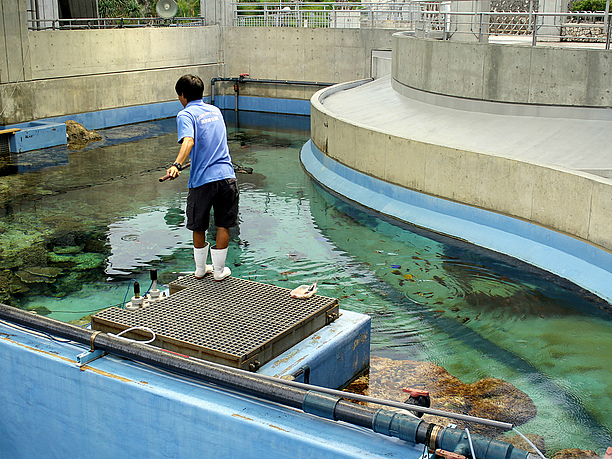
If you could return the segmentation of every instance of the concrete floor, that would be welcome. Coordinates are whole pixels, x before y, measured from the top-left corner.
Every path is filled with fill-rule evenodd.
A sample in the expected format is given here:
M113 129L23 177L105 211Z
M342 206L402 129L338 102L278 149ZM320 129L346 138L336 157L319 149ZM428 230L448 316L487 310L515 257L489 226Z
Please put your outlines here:
M341 118L387 134L433 144L520 160L545 165L550 165L593 174L606 178L612 178L612 144L610 134L612 130L612 111L604 109L570 109L556 108L556 112L549 112L544 116L534 114L529 116L490 113L447 107L453 103L442 106L423 102L403 95L393 89L390 77L386 77L349 89L336 92L326 97L323 102L324 106ZM444 97L447 101L454 98Z

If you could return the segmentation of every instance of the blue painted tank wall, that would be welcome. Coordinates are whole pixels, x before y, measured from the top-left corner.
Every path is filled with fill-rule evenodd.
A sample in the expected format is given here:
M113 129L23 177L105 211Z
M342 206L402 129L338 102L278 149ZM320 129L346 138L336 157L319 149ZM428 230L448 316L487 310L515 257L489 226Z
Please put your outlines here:
M168 102L127 107L56 117L32 122L10 125L5 128L18 128L23 130L10 137L10 148L13 153L28 151L66 144L66 131L65 122L71 120L81 123L89 130L106 128L160 119L175 117L182 107L178 100ZM245 96L240 96L238 104L241 111L276 113L294 115L310 115L310 102L306 100L278 99ZM234 109L236 104L235 97L222 95L215 98L215 105L222 109ZM204 101L210 104L210 97L206 97Z
M310 141L302 148L300 158L306 171L321 185L359 204L400 220L447 235L464 239L476 245L496 251L526 262L569 280L612 303L612 254L578 239L532 223L482 209L420 193L382 181L344 166L325 155Z
M83 346L52 341L16 330L0 324L0 457L15 458L49 457L58 458L110 458L165 457L188 458L202 457L231 458L285 457L290 458L418 457L422 450L407 443L374 433L368 430L318 418L302 412L199 383L113 356L103 357L80 369L75 364L76 356L87 349Z

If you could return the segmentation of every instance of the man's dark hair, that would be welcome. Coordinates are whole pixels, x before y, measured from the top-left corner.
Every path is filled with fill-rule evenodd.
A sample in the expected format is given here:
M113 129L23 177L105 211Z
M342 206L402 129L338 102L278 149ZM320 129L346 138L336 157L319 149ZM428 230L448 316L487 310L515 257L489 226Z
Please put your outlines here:
M182 94L186 99L189 102L196 100L201 100L203 97L204 85L202 81L198 76L189 74L181 77L177 82L175 86L176 93L180 96Z

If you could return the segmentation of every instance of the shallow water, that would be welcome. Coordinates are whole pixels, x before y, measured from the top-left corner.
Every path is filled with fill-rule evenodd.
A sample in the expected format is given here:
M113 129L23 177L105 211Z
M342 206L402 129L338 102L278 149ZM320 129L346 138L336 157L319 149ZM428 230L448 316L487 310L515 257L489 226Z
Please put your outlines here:
M372 354L402 360L424 360L438 363L467 384L488 376L505 379L527 393L537 405L538 415L519 430L544 436L548 454L563 448L593 449L601 454L612 442L612 374L608 353L612 346L612 316L609 305L554 276L465 243L377 217L345 203L312 184L299 165L298 151L309 136L309 120L302 117L241 116L241 128L229 127L230 145L234 162L253 168L253 175L238 174L241 195L239 228L232 230L228 264L236 276L290 288L317 280L320 294L338 298L342 308L372 315ZM67 322L124 301L133 278L147 289L149 268L157 268L164 283L193 268L190 232L184 228L187 176L171 182L157 182L178 151L173 119L100 131L105 140L78 151L56 148L18 156L20 174L0 178L0 301L36 310Z

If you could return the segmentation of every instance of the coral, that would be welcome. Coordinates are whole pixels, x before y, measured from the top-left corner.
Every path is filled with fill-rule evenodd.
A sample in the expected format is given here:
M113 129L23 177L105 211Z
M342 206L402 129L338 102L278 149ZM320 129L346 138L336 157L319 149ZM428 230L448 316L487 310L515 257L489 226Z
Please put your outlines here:
M82 271L99 268L103 266L105 261L105 256L102 254L85 252L87 253L71 254L60 254L53 252L49 252L47 255L49 263L55 264L59 266L77 271Z
M73 269L77 271L82 271L94 269L102 267L105 265L105 256L101 254L97 253L81 253L75 257L77 261L77 265Z
M51 283L55 282L55 276L33 274L30 270L26 269L24 270L20 270L15 273L18 278L23 282L27 284L44 283ZM52 269L59 269L58 274L62 270L58 268L49 268Z
M49 278L55 278L63 271L59 268L53 267L34 267L30 267L23 270L27 272L32 275L37 276Z
M597 458L602 457L595 452L590 450L584 450L573 448L569 449L565 449L560 451L555 454L552 459L586 459Z
M46 307L41 305L36 305L38 306L32 306L27 308L26 310L29 311L34 312L37 314L43 315L45 316L51 314L52 311L50 310Z
M520 425L535 417L537 411L534 403L527 395L508 382L494 378L486 378L471 384L466 384L450 374L442 367L430 362L422 362L406 360L401 361L372 356L370 363L370 374L357 380L345 390L352 392L356 392L365 388L369 395L390 400L404 401L409 397L402 390L403 386L429 391L433 408ZM497 429L474 425L469 428L476 433L489 436L501 434ZM428 422L444 425L448 424L448 419L426 415L422 418ZM459 420L452 423L463 425Z
M18 268L25 265L44 265L46 252L44 247L42 234L35 232L22 231L18 228L15 228L11 231L6 231L0 235L0 269L5 269Z

